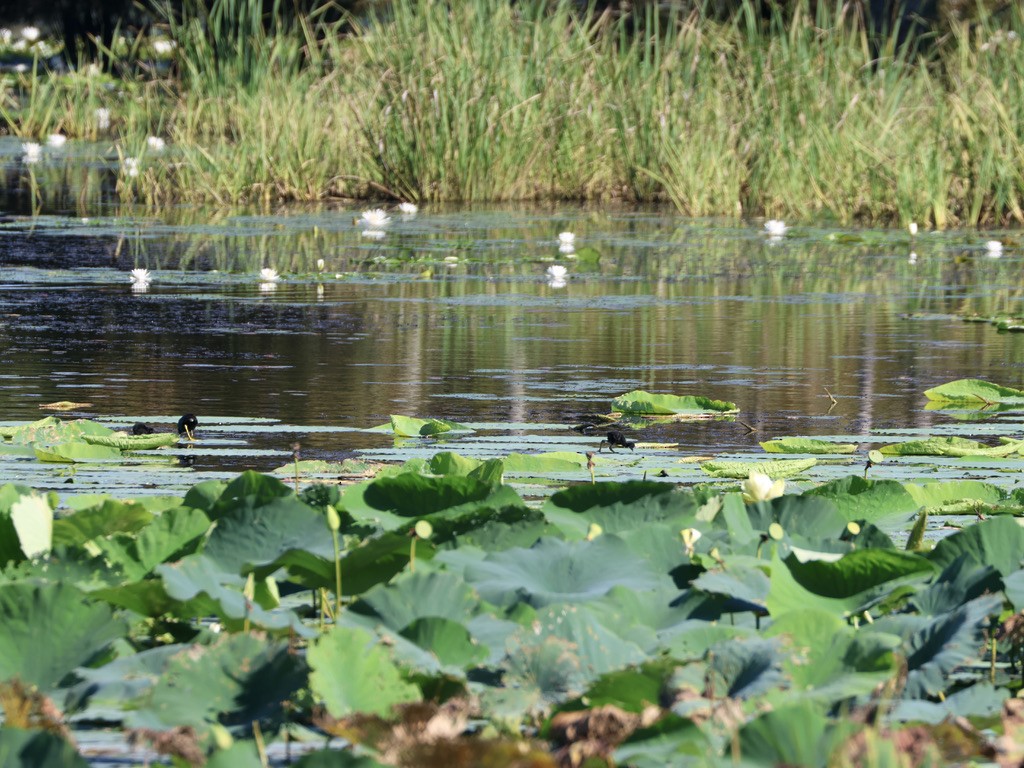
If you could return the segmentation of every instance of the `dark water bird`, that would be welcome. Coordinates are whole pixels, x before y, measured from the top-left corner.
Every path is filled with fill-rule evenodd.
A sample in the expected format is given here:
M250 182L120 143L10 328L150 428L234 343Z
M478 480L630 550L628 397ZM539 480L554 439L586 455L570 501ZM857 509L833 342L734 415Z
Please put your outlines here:
M187 413L180 418L177 425L179 435L184 434L190 440L194 440L194 433L199 424L197 417L193 414Z
M154 434L155 431L153 427L141 422L136 422L131 429L131 435L136 436Z
M606 439L601 441L599 448L599 453L607 443L610 452L614 453L613 447L617 446L630 449L632 452L635 448L635 442L626 439L622 432L616 430L612 430L607 433Z

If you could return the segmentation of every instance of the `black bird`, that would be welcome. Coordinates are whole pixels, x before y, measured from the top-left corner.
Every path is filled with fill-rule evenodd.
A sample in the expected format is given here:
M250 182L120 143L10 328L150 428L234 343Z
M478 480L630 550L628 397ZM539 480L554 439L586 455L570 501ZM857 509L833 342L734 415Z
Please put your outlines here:
M194 440L194 433L199 424L197 417L193 414L189 413L182 416L177 423L178 433L180 435L185 434L189 440Z
M632 452L635 448L635 442L626 439L622 432L612 430L607 433L607 438L601 442L599 449L599 453L607 443L610 452L614 453L613 447L617 446L630 449Z
M155 429L146 424L138 421L131 429L131 434L134 436L147 435L154 434Z

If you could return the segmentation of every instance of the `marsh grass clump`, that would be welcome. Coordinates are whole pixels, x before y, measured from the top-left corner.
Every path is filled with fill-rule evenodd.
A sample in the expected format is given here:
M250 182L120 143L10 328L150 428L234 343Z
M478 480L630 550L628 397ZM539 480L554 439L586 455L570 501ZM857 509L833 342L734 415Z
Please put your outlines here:
M136 74L113 78L83 66L70 75L49 74L40 66L5 84L0 115L4 129L29 141L58 131L72 139L112 141L118 154L137 156L152 135L169 141L168 152L151 152L144 172L120 185L121 195L153 206L178 202L259 203L349 197L423 202L617 198L640 202L670 201L685 215L757 216L947 226L1023 222L1024 88L1023 16L1015 5L1000 17L949 21L942 37L904 44L898 36L878 38L846 5L795 3L769 12L746 1L731 15L647 8L619 14L567 2L489 0L398 2L340 22L315 14L298 18L257 0L217 0L209 5L188 1L181 12L167 15L173 68L120 68Z

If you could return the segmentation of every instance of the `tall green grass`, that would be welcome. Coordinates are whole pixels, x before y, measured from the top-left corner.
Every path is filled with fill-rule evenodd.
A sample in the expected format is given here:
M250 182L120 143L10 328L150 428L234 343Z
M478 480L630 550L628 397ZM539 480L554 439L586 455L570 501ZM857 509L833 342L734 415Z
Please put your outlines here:
M763 20L750 3L731 19L649 10L631 16L602 13L559 0L394 1L385 13L352 20L346 30L311 18L292 22L254 0L217 0L209 12L198 2L168 21L177 43L177 76L161 81L124 82L113 91L95 87L88 78L32 76L21 83L20 106L0 114L11 132L36 137L58 127L75 136L97 137L91 118L96 106L113 104L113 136L124 154L142 153L147 133L167 135L174 151L146 159L138 179L122 179L124 193L154 204L182 201L273 202L344 197L456 201L621 198L640 202L671 201L684 214L929 224L937 227L1024 222L1024 26L1019 9L999 30L990 19L954 26L947 38L912 54L890 40L872 41L842 3L805 5Z

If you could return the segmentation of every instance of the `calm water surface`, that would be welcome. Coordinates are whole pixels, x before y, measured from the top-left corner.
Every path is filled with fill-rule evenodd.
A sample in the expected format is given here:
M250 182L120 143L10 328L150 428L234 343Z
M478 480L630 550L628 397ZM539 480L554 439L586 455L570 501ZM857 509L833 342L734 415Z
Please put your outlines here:
M177 211L161 219L143 215L10 217L0 230L0 422L39 418L38 405L59 400L88 401L87 415L123 423L192 411L210 423L229 417L265 417L283 426L248 445L282 449L301 439L304 458L338 458L390 444L391 437L364 433L307 431L306 427L372 427L394 413L469 422L573 425L583 414L608 411L610 399L634 388L735 400L754 433L735 422L670 423L645 429L644 440L678 441L687 453L755 449L758 441L782 435L867 435L870 430L924 426L949 419L923 410L922 390L951 379L974 376L1017 387L1024 385L1024 335L998 333L990 324L960 322L957 313L1021 312L1023 250L1008 249L996 260L960 235L928 234L911 243L904 232L861 233L825 228L795 229L783 241L768 241L757 225L683 220L669 211L494 208L424 210L412 218L394 217L382 240L367 238L353 221L354 210L287 211L273 216ZM127 271L138 265L154 273L148 292L132 291ZM277 458L239 457L216 460L231 468L277 466ZM557 234L565 230L577 233L575 257L558 252ZM279 284L262 287L256 273L266 265L283 273ZM564 286L545 273L553 263L568 268Z

